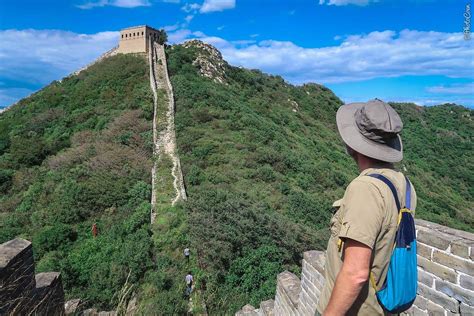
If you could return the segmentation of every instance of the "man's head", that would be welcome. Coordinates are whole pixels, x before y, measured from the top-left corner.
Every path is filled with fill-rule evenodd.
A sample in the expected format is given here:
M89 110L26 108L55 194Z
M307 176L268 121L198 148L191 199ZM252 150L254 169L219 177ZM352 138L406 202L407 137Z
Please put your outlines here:
M400 162L403 158L403 148L401 138L399 134L403 128L403 124L399 116L391 106L380 100L376 99L365 103L353 103L341 106L337 112L336 119L339 132L346 145L347 153L353 157L358 164L361 157L375 163L380 162L385 163Z

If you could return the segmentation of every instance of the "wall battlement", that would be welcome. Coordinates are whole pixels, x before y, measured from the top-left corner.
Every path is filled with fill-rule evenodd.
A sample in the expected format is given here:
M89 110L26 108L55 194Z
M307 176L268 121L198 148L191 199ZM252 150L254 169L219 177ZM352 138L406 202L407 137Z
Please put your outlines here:
M413 306L405 315L474 315L474 234L453 229L423 220L416 220L418 256L418 295ZM301 279L291 272L285 271L278 275L275 299L262 302L257 309L250 305L245 306L235 314L239 316L248 315L256 316L261 315L283 316L292 315L314 315L321 290L324 284L325 253L320 251L307 251L303 255Z
M0 315L22 315L27 314L50 315L64 315L64 295L60 273L56 272L40 273L35 276L35 271L32 247L30 242L23 239L18 238L4 243L0 245Z

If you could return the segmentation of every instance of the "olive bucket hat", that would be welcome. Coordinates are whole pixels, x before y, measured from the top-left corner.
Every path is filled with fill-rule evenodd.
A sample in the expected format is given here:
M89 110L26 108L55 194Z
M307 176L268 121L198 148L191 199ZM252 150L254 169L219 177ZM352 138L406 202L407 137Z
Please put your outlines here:
M394 109L388 104L378 99L376 99L363 103L352 103L341 106L338 110L336 116L337 125L340 135L347 146L364 155L375 159L387 162L400 162L403 158L403 147L401 138L399 134L403 128L403 124L400 117Z

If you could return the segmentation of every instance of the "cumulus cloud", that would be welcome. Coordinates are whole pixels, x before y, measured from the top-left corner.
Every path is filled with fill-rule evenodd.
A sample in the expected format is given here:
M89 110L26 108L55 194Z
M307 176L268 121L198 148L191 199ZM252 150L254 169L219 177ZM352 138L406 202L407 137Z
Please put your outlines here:
M90 1L83 4L77 5L78 8L83 9L91 9L97 7L112 6L126 8L132 8L144 6L149 6L152 4L147 0L99 0L97 1Z
M444 85L429 87L428 86L427 91L431 93L444 94L469 94L474 95L474 82L469 82L471 83L461 84Z
M312 81L323 83L330 83L358 81L381 77L394 77L408 75L442 75L450 77L473 77L474 71L474 62L472 58L473 41L464 41L462 33L446 33L429 31L403 30L399 32L387 30L385 31L376 31L366 34L341 37L342 41L339 45L316 48L307 48L296 45L291 42L267 40L252 44L242 46L242 41L230 42L218 37L210 37L202 36L202 40L214 45L221 51L224 57L232 64L252 68L257 68L273 74L281 74L290 81L297 84ZM188 35L193 38L192 33Z
M102 32L90 35L54 30L29 30L5 30L0 32L0 74L2 80L22 81L31 84L42 85L63 77L92 61L118 43L119 32Z
M235 0L205 0L200 9L201 14L202 13L206 13L220 11L231 9L235 8Z
M319 0L319 4L322 5L326 4L327 5L343 6L351 4L361 6L365 6L369 4L370 3L378 2L378 0Z

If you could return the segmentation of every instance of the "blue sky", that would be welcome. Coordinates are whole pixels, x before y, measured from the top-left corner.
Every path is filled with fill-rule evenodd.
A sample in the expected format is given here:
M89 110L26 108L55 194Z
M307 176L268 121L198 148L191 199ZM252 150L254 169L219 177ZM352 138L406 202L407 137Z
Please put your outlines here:
M453 102L474 108L474 74L473 41L464 39L463 30L467 1L461 0L291 0L55 0L1 0L0 5L0 107L4 107L87 64L118 43L118 30L125 27L147 24L156 28L166 28L171 43L179 43L192 38L198 38L217 47L229 63L280 75L293 84L316 82L328 86L345 102L364 101L377 97L387 101L403 101L426 105Z

